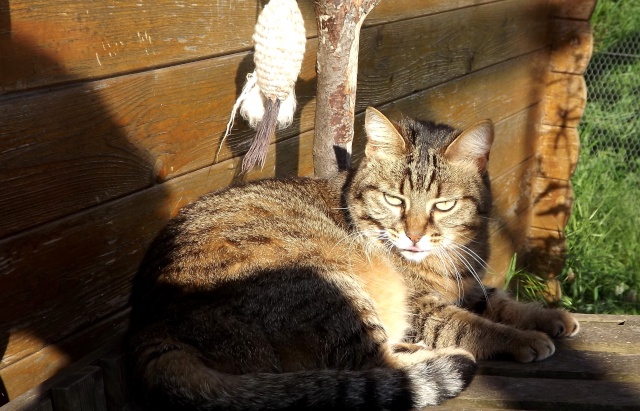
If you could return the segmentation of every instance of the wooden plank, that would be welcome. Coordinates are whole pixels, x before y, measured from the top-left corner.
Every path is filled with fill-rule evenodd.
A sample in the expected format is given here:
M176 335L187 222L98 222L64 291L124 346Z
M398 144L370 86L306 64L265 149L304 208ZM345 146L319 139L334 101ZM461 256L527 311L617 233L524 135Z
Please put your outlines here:
M491 119L496 123L540 102L543 96L544 88L539 81L545 74L548 61L546 50L540 50L470 74L460 78L408 96L378 107L389 118L399 118L406 116L445 123L457 128L463 129L482 119ZM354 143L354 157L363 150L364 138L358 137ZM356 116L356 136L363 136L363 116Z
M573 190L570 181L564 180L535 177L532 182L532 191L533 197L532 201L533 211L531 226L542 229L563 231L571 214L573 203Z
M555 179L568 180L573 174L577 165L580 146L579 135L576 128L568 128L544 125L542 128L538 143L536 154L540 176L542 177Z
M478 375L491 375L518 378L545 378L585 380L631 382L640 382L640 376L637 371L640 367L640 354L623 354L612 352L601 352L569 350L564 347L560 347L552 357L544 361L525 364L518 363L511 361L481 361ZM574 339L582 339L581 334Z
M491 149L488 167L489 174L492 179L498 178L506 171L511 169L535 154L540 134L538 121L540 117L541 113L542 104L535 104L508 118L497 122L495 125L495 131L494 142Z
M32 1L19 0L0 4L0 14L10 15L7 41L0 42L0 54L4 57L1 62L0 94L15 91L86 79L100 78L207 58L213 56L249 50L253 46L252 37L256 20L264 1L207 0L196 2L158 0L151 5L139 2L75 1L66 0L53 3L44 0ZM486 2L491 0L421 1L404 0L399 6L383 5L365 22L365 26L415 17ZM312 2L299 2L305 21L307 36L316 36L316 28Z
M589 20L595 7L597 0L550 0L551 14L556 17L569 19L582 20Z
M55 377L60 375L61 371L73 364L76 368L88 365L109 351L120 346L124 333L128 325L128 310L124 310L108 318L90 326L55 344L49 344L29 355L25 352L20 352L20 345L14 355L3 358L3 365L10 364L0 369L0 379L5 382L6 388L11 402L31 388L52 378L50 386L56 383ZM31 351L42 346L43 342L33 329L31 333L30 347Z
M373 9L371 13L366 19L364 23L364 27L382 24L398 20L414 18L426 15L435 14L462 8L470 7L492 2L495 0L441 0L437 1L429 0L394 0L393 2L387 1L382 1Z
M491 253L488 263L487 274L482 282L490 286L501 288L505 285L507 271L514 254L517 254L519 263L523 264L522 262L528 251L528 239L527 235L531 211L530 209L526 209L508 221L499 221L491 226L500 224L497 228L491 231L490 240Z
M497 221L508 221L532 206L531 199L531 175L534 171L534 158L530 157L492 181L493 207L492 218Z
M234 102L252 65L252 54L240 54L68 87L47 92L45 97L37 92L0 99L0 162L6 167L0 180L0 209L6 217L0 223L0 238L134 192L166 180L212 164ZM494 64L544 46L545 42L536 36L525 42L526 34L539 32L541 25L539 13L530 18L519 9L530 10L529 2L511 0L483 6L477 15L464 10L385 25L382 31L377 28L365 29L362 34L361 69L357 104L360 109L388 101L466 73L469 69L469 58L473 57L473 69ZM292 127L277 134L282 139L313 129L316 45L314 40L308 43L300 79L296 89L300 107ZM220 161L242 154L254 132L240 120L220 153ZM500 34L488 38L461 31L450 24L451 19L468 18L470 24L485 27L492 25L493 12L504 17L506 23L500 26ZM423 57L426 45L439 44L442 31L450 50L437 52L431 45L427 58ZM412 49L421 50L412 61L406 52ZM519 19L507 18L513 11ZM435 58L439 63L435 66L428 58Z
M121 352L115 351L101 358L98 363L102 371L103 376L106 405L108 411L121 411L128 400L129 396L129 392L127 382L127 373L125 359L125 355Z
M33 411L53 411L53 407L52 402L48 397L47 399L41 402L34 408L33 407Z
M532 156L498 177L492 180L492 189L494 205L492 212L491 231L491 255L489 261L489 274L486 280L489 285L501 287L504 285L506 271L514 254L518 254L521 258L527 253L528 233L531 215L531 200L529 179L535 165Z
M458 397L444 403L445 406L453 406L458 408L477 407L549 410L572 410L576 409L588 411L595 410L636 410L640 408L640 383L633 383L605 381L523 378L513 378L498 376L481 376L476 377L468 388Z
M107 411L104 395L104 386L100 367L87 367L81 372L70 375L66 380L52 389L51 391L53 402L57 411Z
M210 190L226 186L237 178L238 158L233 159L176 178L147 190L81 213L76 214L4 240L0 242L0 258L4 263L5 274L0 279L0 290L13 304L5 310L9 329L13 329L4 360L7 365L41 348L43 341L56 341L125 305L130 287L129 282L148 243L168 218L184 205ZM545 51L539 51L472 74L455 81L410 96L393 103L388 111L402 112L413 115L428 112L440 121L453 122L454 117L469 125L481 118L490 117L497 121L515 114L536 103L540 84L535 82L535 77L545 65ZM311 170L308 134L304 133L304 140L291 139L272 147L265 169L251 174L251 178L271 176L280 169L295 170ZM27 294L16 284L32 284L39 283L38 293ZM518 93L513 93L513 87L506 84L517 84ZM64 295L75 295L71 302ZM441 95L448 95L450 99L442 100ZM83 311L78 313L77 306L83 306ZM83 249L81 254L69 251Z
M583 351L590 351L605 352L627 354L636 354L640 353L640 325L626 324L620 324L604 322L583 322L581 325L580 338L576 338L561 340L557 344L560 348Z
M236 93L243 86L229 81L240 70L244 76L249 55L245 54L190 64L186 67L174 67L154 72L116 78L53 91L45 96L36 94L14 99L5 99L0 102L3 126L0 136L0 161L5 168L0 184L3 197L0 201L0 209L9 217L0 222L1 237L139 190L161 181L211 164L214 160L219 140L223 133ZM239 142L249 140L252 132L246 126L233 134L221 156L222 160L238 154L237 149ZM297 91L300 107L304 107L313 93L313 81L300 81ZM309 51L303 67L303 78L315 77L313 52ZM313 106L303 111L308 125L312 124ZM297 121L287 133L294 134L299 126Z
M530 252L528 255L527 265L532 272L540 274L546 274L553 276L560 272L563 268L566 254L566 239L564 231L543 229L535 227L531 227L529 234L529 244Z
M615 324L620 325L627 325L640 326L640 316L634 315L623 315L625 314L617 315L593 314L576 314L580 322L602 323L602 322Z
M12 399L12 401L1 406L0 407L0 411L54 411L51 399L48 392L44 394L39 390L33 389L28 396L26 394L16 399Z
M555 72L559 72L575 74L583 74L589 64L593 50L593 36L591 27L588 21L579 21L563 19L555 19L553 23L551 57L551 70Z
M13 348L26 344L31 347L26 354L42 347L42 340L55 342L80 326L124 307L127 301L130 279L136 269L148 243L170 217L176 214L180 207L208 192L229 185L238 178L238 158L217 165L175 179L170 182L108 204L46 225L33 232L26 232L0 242L0 257L5 263L4 275L0 279L0 288L3 292L3 297L14 302L10 307L4 307L2 314L12 333L3 363L11 363L24 356L22 349ZM250 174L248 178L262 178L274 175L277 165L275 151L285 159L294 158L289 163L296 166L299 172L308 175L311 169L310 132L302 142L290 139L277 146L272 145L265 167ZM30 284L30 280L39 285L37 293L27 293L17 284ZM81 322L68 324L58 322L66 315ZM63 257L64 250L76 250L83 249L81 256L74 252ZM50 241L54 235L60 241ZM73 300L66 298L70 294L75 296ZM83 310L76 310L81 305Z
M363 31L360 44L357 100L356 111L362 111L369 105L376 105L422 89L492 65L496 63L546 47L550 41L548 37L548 12L545 1L516 0L500 2L458 10L413 20L380 26Z
M82 79L105 77L250 49L253 45L252 36L256 20L261 8L258 0L238 2L230 0L189 2L160 0L152 3L65 0L56 3L41 1L14 1L6 3L2 12L11 15L9 41L2 43L2 76L0 91L9 92ZM307 22L313 22L313 5L301 1ZM314 25L307 23L308 27L314 29Z
M583 76L561 73L549 72L547 80L547 96L545 100L543 119L543 124L564 127L577 127L583 114L586 103L586 84Z

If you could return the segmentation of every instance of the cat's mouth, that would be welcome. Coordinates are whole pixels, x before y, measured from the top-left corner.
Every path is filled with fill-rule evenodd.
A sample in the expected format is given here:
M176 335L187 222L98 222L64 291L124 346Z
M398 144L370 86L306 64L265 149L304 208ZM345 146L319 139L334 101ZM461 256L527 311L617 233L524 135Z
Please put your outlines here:
M415 246L411 246L403 248L402 251L415 252L423 252L426 250L423 250L420 248L414 245Z
M429 253L429 251L420 248L416 246L411 246L405 248L399 249L401 255L406 259L410 261L418 262L423 260Z

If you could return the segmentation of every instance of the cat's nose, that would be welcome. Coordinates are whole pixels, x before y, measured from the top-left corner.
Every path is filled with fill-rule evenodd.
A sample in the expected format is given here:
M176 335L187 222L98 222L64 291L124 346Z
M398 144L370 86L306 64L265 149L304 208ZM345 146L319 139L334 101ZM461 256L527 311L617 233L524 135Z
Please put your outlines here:
M416 232L407 232L406 234L409 239L415 244L417 244L424 235L424 233Z

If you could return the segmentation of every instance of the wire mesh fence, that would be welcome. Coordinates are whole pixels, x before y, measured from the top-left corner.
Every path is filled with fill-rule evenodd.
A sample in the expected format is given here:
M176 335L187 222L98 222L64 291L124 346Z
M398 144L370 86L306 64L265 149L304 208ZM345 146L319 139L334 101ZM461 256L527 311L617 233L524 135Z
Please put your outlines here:
M578 166L572 180L575 195L573 213L566 229L568 250L563 287L565 306L575 311L595 313L623 313L640 314L640 91L640 0L599 0L591 21L594 32L594 53L585 75L588 92L586 109L579 127L581 148Z
M586 148L593 150L611 150L621 154L631 168L637 171L637 160L640 154L640 33L633 33L614 42L603 49L596 42L596 51L585 74L588 90L588 102L581 125L581 130L587 140Z

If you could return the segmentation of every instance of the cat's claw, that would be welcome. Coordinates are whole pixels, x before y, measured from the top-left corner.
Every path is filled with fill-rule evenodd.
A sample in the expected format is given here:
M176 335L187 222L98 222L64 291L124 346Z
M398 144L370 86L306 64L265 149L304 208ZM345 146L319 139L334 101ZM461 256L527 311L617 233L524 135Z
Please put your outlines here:
M549 336L544 333L536 331L522 331L518 337L512 343L511 353L516 361L524 363L543 360L554 354L555 350L555 346Z
M548 310L545 310L545 316L539 319L537 329L544 332L554 338L574 337L579 331L579 322L569 313L560 309L552 309Z

